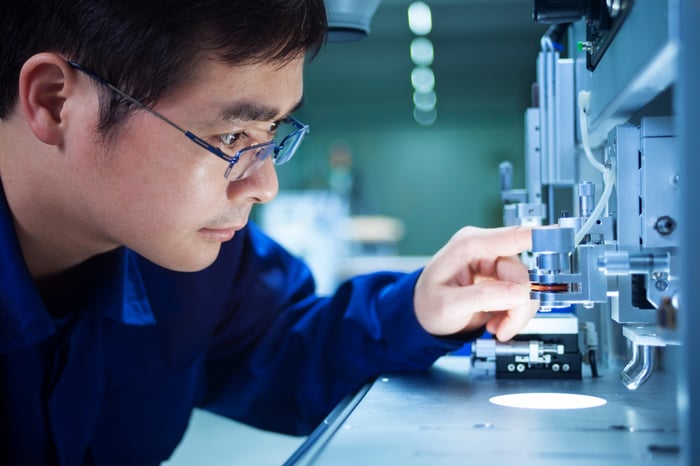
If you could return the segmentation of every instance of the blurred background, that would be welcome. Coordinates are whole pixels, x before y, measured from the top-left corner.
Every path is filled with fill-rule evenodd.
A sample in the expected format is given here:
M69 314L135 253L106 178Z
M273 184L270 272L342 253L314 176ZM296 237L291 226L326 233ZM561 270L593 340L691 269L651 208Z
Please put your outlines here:
M280 195L274 202L255 211L254 217L268 233L295 253L305 258L317 277L320 293L330 292L342 278L377 268L403 270L419 267L463 225L490 227L503 225L498 166L504 159L513 162L514 187L524 187L524 110L531 105L531 85L536 79L535 61L546 26L532 21L532 0L430 0L426 2L382 0L371 21L369 37L355 42L330 42L305 70L305 105L294 115L312 128L292 163L279 167Z
M430 29L419 22L416 33L409 26L409 6L414 2L403 0L382 0L372 19L370 36L359 42L330 42L305 69L305 106L294 115L312 128L293 162L279 168L280 198L254 212L254 218L272 235L308 260L317 273L321 291L329 291L342 276L375 268L412 269L441 247L463 225L493 227L502 225L498 164L506 159L514 164L514 187L523 187L524 113L531 102L531 85L536 79L535 61L545 26L532 21L532 0L424 0L430 11ZM168 465L227 464L265 465L281 464L304 439L263 433L197 410L186 438Z
M406 231L398 246L399 254L432 254L461 226L468 224L488 227L501 225L498 163L504 160L513 161L516 185L523 185L523 115L531 100L531 84L535 79L535 63L540 38L547 27L532 21L532 2L528 0L428 0L433 25L425 35L418 35L409 28L408 7L412 2L404 0L383 0L374 15L369 36L362 41L329 43L317 58L307 66L305 78L305 105L296 115L311 127L311 132L293 162L278 169L282 190L333 189L334 164L349 163L352 176L351 213L366 215L385 215L402 219ZM427 39L432 45L432 58L427 65L416 65L411 54L411 43L418 38ZM413 93L421 87L433 87L435 104L434 112L417 110ZM412 72L417 68L433 70L434 86L412 82ZM430 104L431 92L423 92L421 97L425 106ZM421 50L419 41L416 61L420 61Z

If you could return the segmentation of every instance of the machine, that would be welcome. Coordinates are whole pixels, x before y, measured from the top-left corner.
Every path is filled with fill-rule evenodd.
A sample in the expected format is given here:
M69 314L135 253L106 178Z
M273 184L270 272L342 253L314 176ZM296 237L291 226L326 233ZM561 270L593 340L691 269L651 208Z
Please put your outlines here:
M370 31L370 25L372 18L380 3L380 0L325 0L328 17L328 25L329 29L328 40L334 42L347 42L360 40L366 37Z
M698 430L697 403L691 395L698 387L698 366L694 361L691 322L697 323L694 302L697 226L694 216L692 177L692 141L699 125L696 83L687 80L698 76L698 59L692 58L699 36L688 25L690 14L698 15L696 3L670 0L583 0L559 1L535 0L533 14L534 20L552 24L541 40L532 107L525 112L525 189L513 189L513 166L507 161L500 166L504 225L534 225L532 255L525 257L530 269L531 297L542 305L532 324L507 344L484 338L473 345L472 367L505 378L575 378L588 371L596 378L600 366L619 377L621 383L631 391L638 390L656 371L675 380L684 464L698 464L700 457L689 437ZM561 370L565 361L570 370Z

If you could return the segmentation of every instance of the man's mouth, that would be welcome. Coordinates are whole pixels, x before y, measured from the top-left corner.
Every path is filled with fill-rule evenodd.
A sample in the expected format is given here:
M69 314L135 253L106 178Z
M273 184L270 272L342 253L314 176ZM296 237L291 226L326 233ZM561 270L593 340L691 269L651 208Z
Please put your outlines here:
M230 227L226 228L203 228L198 231L206 240L210 241L223 242L231 240L234 236L236 232L243 227Z

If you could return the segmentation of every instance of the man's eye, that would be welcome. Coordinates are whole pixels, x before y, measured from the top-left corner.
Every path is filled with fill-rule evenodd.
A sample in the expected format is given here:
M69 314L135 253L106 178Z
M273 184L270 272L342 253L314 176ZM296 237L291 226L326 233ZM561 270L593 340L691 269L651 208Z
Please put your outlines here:
M222 144L228 146L232 146L239 142L244 134L245 133L228 133L220 135L220 139Z

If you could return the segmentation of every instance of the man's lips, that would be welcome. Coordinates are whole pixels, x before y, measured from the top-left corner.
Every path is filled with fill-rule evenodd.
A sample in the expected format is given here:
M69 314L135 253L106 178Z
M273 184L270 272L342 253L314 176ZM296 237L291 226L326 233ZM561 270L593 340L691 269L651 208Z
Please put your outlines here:
M203 228L198 231L203 236L208 240L213 241L223 242L231 240L237 231L243 227L230 227L226 228Z

